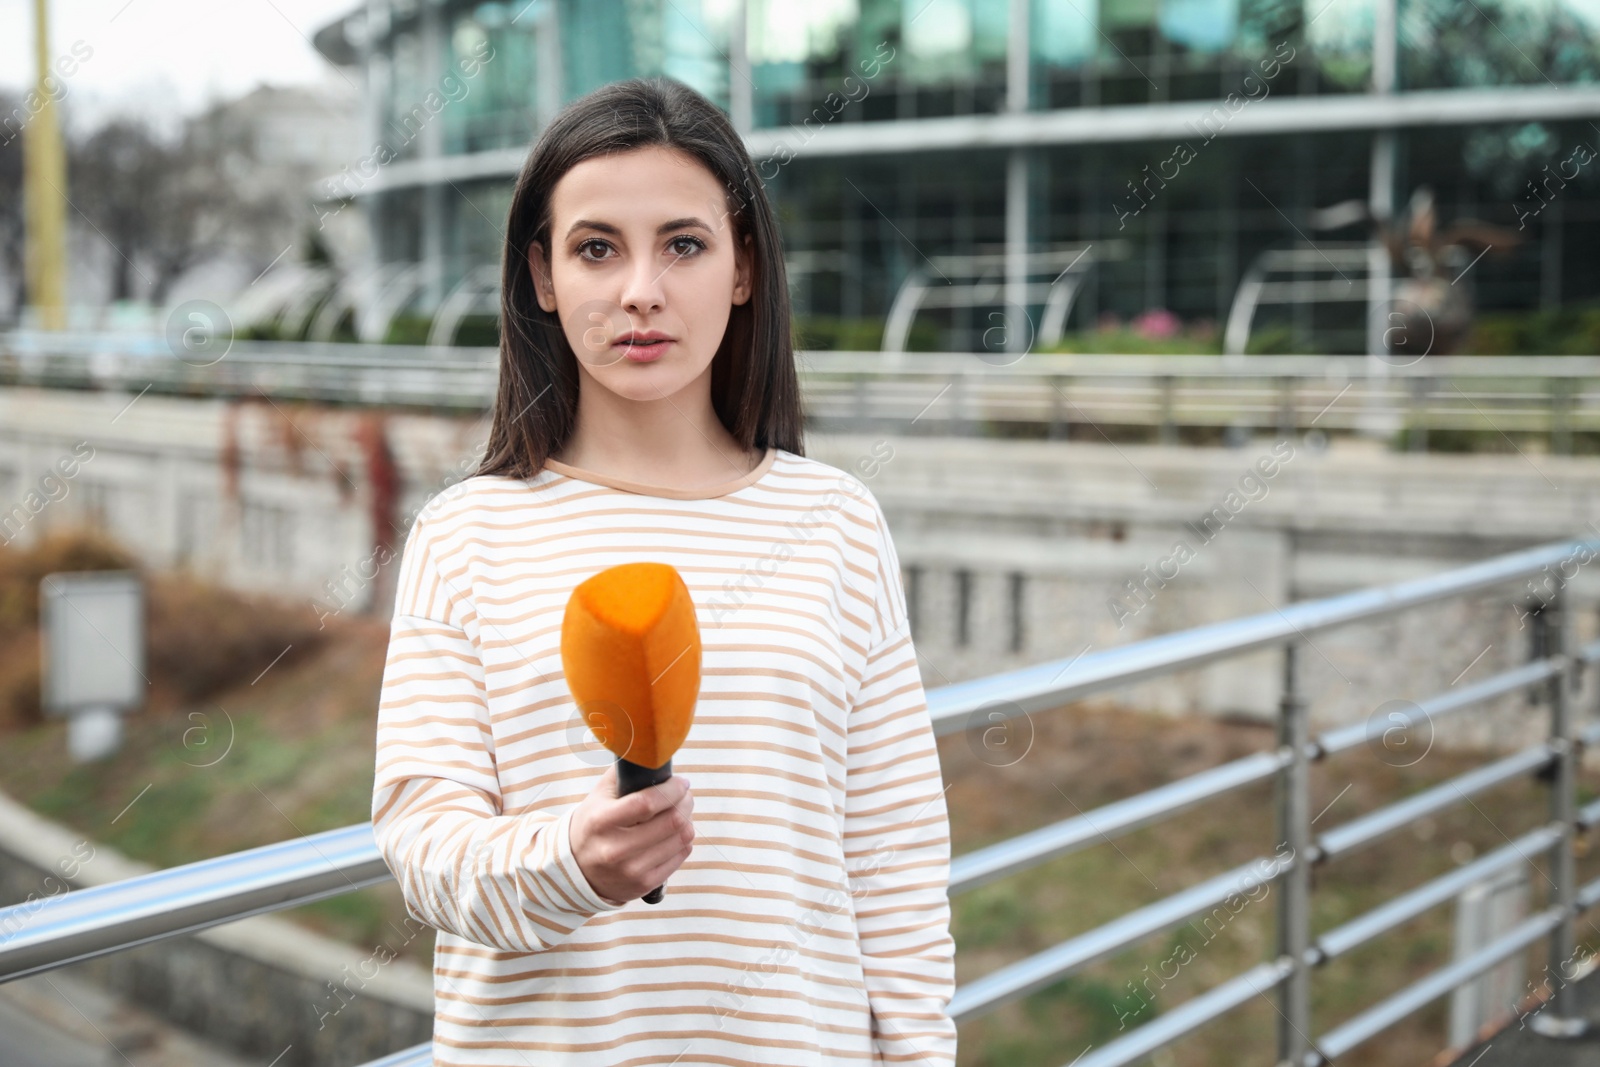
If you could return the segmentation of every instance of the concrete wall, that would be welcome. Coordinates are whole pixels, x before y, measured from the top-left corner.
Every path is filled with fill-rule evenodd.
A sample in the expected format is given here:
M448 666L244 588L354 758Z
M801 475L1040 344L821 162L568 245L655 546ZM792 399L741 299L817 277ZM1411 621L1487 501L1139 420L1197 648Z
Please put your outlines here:
M1426 575L1523 547L1576 536L1600 536L1600 460L1536 455L1399 454L1342 437L1324 448L1260 439L1233 450L1101 444L844 436L813 440L810 455L862 475L887 510L910 587L925 683L931 686L1123 644L1200 625L1265 612L1288 603ZM1382 716L1393 701L1418 700L1526 660L1532 628L1523 618L1532 582L1314 637L1301 661L1315 729ZM1129 688L1117 697L1156 711L1272 716L1281 690L1282 654L1268 651ZM1545 712L1516 695L1438 725L1439 744L1523 744L1545 727ZM1590 563L1572 582L1580 638L1595 635L1600 563ZM969 574L968 641L960 642L960 573ZM1022 649L1013 651L1015 617L1021 619Z
M1322 447L1261 439L1228 449L902 436L812 435L807 454L861 476L882 502L891 522L914 612L914 631L929 687L1267 610L1290 602L1437 571L1508 550L1600 530L1600 461L1565 456L1397 454L1345 437ZM0 388L0 509L0 537L25 543L53 525L87 521L103 525L158 566L185 566L247 588L306 597L324 611L386 611L398 553L413 516L433 493L472 472L488 420L297 404ZM1410 613L1400 621L1317 637L1306 659L1314 718L1330 724L1369 715L1389 699L1417 699L1447 685L1471 664L1468 680L1524 658L1526 639L1516 604L1525 591L1508 588L1473 601ZM1158 711L1271 715L1279 695L1279 656L1266 652L1129 690L1128 699ZM1600 581L1583 572L1575 585L1580 604L1593 605ZM1585 606L1581 630L1592 633L1592 611Z

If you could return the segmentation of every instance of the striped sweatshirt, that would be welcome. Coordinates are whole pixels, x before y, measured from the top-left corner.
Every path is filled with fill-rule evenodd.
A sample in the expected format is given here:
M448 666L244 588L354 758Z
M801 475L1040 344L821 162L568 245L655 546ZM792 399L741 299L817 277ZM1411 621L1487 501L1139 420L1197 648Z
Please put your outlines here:
M785 450L770 448L755 471L702 491L644 485L553 461L530 479L475 475L436 495L416 517L403 550L377 723L373 832L413 917L436 928L434 1062L443 1065L658 1067L955 1063L956 1031L947 1007L955 985L947 890L950 850L945 792L893 542L877 499L853 474ZM588 882L572 851L570 815L614 757L592 737L563 678L559 647L564 609L574 586L603 568L631 561L664 561L679 570L693 598L702 641L702 684L691 727L671 766L692 783L696 840L658 905L602 898Z

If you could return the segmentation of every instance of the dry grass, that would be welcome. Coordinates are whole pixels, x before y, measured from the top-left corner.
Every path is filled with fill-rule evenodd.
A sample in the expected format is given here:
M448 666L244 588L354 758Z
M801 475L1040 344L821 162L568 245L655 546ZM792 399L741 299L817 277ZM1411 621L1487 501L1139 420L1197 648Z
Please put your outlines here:
M142 573L146 596L146 673L149 683L143 710L159 715L174 712L262 672L282 653L279 665L293 664L316 650L327 636L309 602L292 606L271 598L248 596L221 589L183 574L150 573L131 553L92 531L69 530L54 533L26 551L0 546L0 731L40 724L39 590L41 580L51 572L133 570Z
M1163 897L1275 851L1273 787L1264 783L953 899L958 983L964 983ZM1101 704L1032 715L1034 736L1026 757L1002 769L977 757L977 735L946 737L940 744L957 855L1274 745L1271 728L1198 718L1172 719ZM1276 889L1147 941L963 1027L959 1058L963 1067L1058 1067L1275 954ZM1549 812L1544 786L1527 780L1482 795L1313 872L1313 930L1323 932L1542 823ZM1454 912L1446 905L1313 974L1313 1037L1450 961ZM1494 754L1436 749L1413 767L1395 769L1362 747L1314 767L1312 810L1319 832L1470 769ZM1262 996L1150 1059L1167 1067L1227 1067L1274 1064L1275 1004ZM1349 1055L1364 1067L1421 1067L1444 1047L1448 1002L1441 1001ZM1600 925L1580 922L1579 943L1600 949ZM1532 906L1539 907L1546 882L1535 873ZM1580 858L1580 876L1595 877L1594 865Z

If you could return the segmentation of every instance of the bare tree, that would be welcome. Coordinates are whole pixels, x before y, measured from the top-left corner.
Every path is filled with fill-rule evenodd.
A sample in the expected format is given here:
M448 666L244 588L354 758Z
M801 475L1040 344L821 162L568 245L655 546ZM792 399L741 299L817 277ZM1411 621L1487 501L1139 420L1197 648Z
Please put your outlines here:
M21 134L8 126L0 126L0 271L12 287L11 314L19 314L26 298L25 257L25 229L23 195L23 159ZM21 98L0 92L0 115L19 114L22 107Z
M112 297L118 300L132 298L134 273L149 281L148 299L161 304L171 284L181 273L205 259L225 241L233 197L227 176L219 172L214 154L200 148L188 134L169 142L139 119L115 118L73 146L70 172L73 203L114 248Z

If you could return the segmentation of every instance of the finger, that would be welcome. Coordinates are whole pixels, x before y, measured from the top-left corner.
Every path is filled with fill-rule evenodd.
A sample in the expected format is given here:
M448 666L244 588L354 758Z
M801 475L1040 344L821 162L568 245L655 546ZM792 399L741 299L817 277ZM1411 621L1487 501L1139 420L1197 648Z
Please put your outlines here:
M663 807L649 818L640 824L640 828L645 829L655 835L663 835L667 832L663 827L679 815L685 822L692 823L693 801L692 794L685 790L671 803Z
M614 825L625 828L635 827L648 822L664 810L670 809L677 801L686 787L679 784L680 780L675 776L665 781L638 791L620 799L614 809Z
M690 854L688 850L684 851L672 857L666 862L649 870L643 880L653 888L666 883L675 875L687 860Z
M669 812L678 803L685 789L679 777L675 776L639 792L649 804L639 822L647 822L658 817L664 812Z
M659 883L662 877L682 863L692 849L692 844L685 844L677 834L673 834L662 840L640 850L627 865L629 871L636 871L641 880L651 880L652 884L645 891Z
M681 832L683 828L693 828L692 809L692 797L687 795L671 806L662 810L640 827L655 836L668 836L675 829Z
M617 834L625 855L637 855L658 847L663 842L671 842L682 848L686 832L691 841L693 836L693 824L692 813L677 805L659 812L650 819L632 826L619 828Z
M686 807L684 800L659 809L648 818L634 824L619 828L631 847L641 849L648 847L660 840L680 836L684 825L692 826L692 810Z

